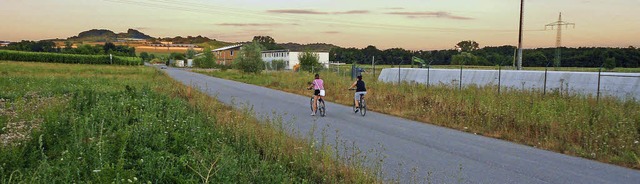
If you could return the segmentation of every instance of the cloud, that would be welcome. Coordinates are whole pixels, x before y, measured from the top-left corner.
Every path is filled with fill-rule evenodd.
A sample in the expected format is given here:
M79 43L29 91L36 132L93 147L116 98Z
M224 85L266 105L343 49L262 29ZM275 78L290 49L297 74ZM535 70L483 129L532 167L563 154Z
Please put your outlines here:
M300 10L290 9L286 9L284 10L267 10L267 12L272 13L289 14L329 14L326 12L320 12L312 10Z
M352 11L338 12L334 12L331 14L368 14L371 12L367 10L350 10Z
M221 26L240 27L264 27L279 26L283 24L271 23L222 23L218 24L215 24Z
M388 8L384 8L382 9L391 10L403 10L406 8L398 7L390 7Z
M371 12L367 10L354 10L339 12L326 12L313 10L297 9L284 9L282 10L267 10L268 13L290 14L305 14L318 15L337 14L368 14Z
M322 33L329 34L338 34L342 32L336 31L326 31Z
M398 15L403 15L408 17L409 18L444 18L448 19L465 20L471 20L475 18L452 15L452 14L448 12L439 11L437 12L390 12L385 14Z

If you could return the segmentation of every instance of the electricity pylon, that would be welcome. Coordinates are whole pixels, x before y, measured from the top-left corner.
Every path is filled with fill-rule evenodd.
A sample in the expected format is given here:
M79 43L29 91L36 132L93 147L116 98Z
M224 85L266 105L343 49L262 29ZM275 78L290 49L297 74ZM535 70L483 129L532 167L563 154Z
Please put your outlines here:
M545 31L547 27L551 27L551 28L553 31L554 27L557 27L557 32L556 45L557 49L556 50L556 54L554 62L554 66L556 67L560 67L561 63L561 46L562 48L561 42L562 30L562 26L566 26L567 29L569 25L572 25L574 29L576 24L562 21L562 18L561 11L559 15L558 21L545 25Z

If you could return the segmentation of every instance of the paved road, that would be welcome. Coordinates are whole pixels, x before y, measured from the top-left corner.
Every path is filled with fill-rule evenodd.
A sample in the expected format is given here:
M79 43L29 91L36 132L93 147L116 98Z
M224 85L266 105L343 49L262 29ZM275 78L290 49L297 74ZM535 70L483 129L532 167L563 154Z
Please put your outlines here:
M369 159L379 152L386 156L382 165L385 178L390 179L399 178L402 183L409 183L416 177L420 179L421 184L427 178L434 183L640 183L640 175L639 171L533 148L504 141L485 137L377 113L369 112L363 117L350 111L351 107L331 103L327 103L327 117L311 117L308 105L309 97L292 94L257 86L215 78L178 69L170 68L165 71L173 78L187 85L192 85L225 103L239 107L243 104L251 104L259 117L273 117L273 112L279 113L287 122L291 122L290 126L304 135L315 129L316 140L320 137L322 128L329 143L335 142L335 137L348 144L354 143L361 150L379 150L375 152L368 152Z

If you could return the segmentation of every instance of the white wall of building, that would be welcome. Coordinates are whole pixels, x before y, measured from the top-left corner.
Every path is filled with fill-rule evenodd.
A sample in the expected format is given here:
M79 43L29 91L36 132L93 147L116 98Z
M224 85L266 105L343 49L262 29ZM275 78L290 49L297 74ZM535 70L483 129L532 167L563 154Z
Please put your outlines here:
M292 52L286 51L282 50L284 51L265 51L262 53L262 57L263 61L268 62L270 62L274 60L281 60L285 61L286 66L285 69L291 70L296 65L300 63L298 57L304 52ZM327 52L312 52L312 53L318 54L319 59L319 63L323 64L324 67L328 67L329 63L329 53Z

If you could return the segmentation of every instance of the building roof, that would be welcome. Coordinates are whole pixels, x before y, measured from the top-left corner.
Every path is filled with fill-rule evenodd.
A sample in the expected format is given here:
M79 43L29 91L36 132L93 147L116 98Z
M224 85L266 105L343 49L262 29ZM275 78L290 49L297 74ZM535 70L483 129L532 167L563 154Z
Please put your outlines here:
M220 51L232 49L237 48L242 46L242 44L239 44L235 45L225 47L222 47L217 49L211 50L215 52L216 51Z
M286 49L288 50L267 50L261 52L263 53L267 53L282 52L290 52L290 50Z
M306 52L304 51L294 51L287 49L283 49L285 50L266 50L261 52L264 53L268 53L283 52L289 52L289 53L293 52L297 52L301 53L302 52ZM309 51L312 53L329 53L326 51Z

